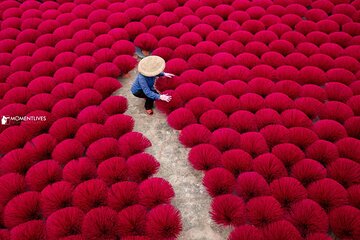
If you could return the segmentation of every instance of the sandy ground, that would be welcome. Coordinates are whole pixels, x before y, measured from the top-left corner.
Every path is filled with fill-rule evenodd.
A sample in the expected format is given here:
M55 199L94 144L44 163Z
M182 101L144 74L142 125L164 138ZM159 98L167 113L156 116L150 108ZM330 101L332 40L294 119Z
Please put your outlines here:
M183 240L219 240L226 239L231 229L229 228L222 228L213 223L210 217L209 212L211 199L202 185L202 173L193 169L187 161L187 156L189 149L184 148L178 140L178 136L179 132L171 128L167 124L165 115L156 110L152 116L145 115L144 104L144 100L134 97L130 91L131 84L137 73L134 69L127 78L119 79L123 86L114 94L125 96L128 100L128 110L125 114L132 116L135 121L135 126L134 131L141 132L151 141L152 145L147 151L155 157L161 164L159 171L156 176L161 177L170 182L174 189L176 195L172 202L181 212L183 226L183 230L178 239Z

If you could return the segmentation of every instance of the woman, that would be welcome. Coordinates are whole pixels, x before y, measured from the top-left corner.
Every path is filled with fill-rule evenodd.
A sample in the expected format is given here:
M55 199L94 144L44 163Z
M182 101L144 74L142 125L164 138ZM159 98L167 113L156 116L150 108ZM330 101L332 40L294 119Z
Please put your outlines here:
M174 76L174 74L162 72L165 68L165 60L160 57L156 56L149 56L144 58L139 62L138 67L138 71L139 73L136 78L133 84L132 83L131 91L134 96L141 98L145 98L145 109L147 114L152 115L153 111L154 100L159 100L169 102L171 101L171 96L164 94L160 94L155 90L154 85L156 78L160 76L164 76L170 78Z

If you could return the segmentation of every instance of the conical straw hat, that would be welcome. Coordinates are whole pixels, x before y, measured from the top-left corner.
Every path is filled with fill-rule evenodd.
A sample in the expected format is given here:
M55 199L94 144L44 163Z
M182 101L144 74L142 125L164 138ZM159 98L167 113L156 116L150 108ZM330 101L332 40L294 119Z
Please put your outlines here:
M165 68L165 60L162 58L158 56L149 56L144 58L139 62L138 67L138 72L145 76L150 77L156 76L162 72Z

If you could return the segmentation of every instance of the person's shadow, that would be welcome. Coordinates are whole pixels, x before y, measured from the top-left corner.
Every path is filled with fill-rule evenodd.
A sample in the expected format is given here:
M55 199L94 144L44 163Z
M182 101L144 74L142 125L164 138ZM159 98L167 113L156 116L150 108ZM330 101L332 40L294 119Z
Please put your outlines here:
M141 49L138 47L136 47L136 49L135 53L140 60L152 54L150 53L152 52L145 51Z

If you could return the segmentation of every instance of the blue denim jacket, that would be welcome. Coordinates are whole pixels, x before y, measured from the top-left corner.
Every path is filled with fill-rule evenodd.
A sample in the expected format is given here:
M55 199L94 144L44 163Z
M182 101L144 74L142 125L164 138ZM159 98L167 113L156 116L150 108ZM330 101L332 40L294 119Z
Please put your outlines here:
M157 76L151 77L147 77L139 73L136 78L133 84L132 83L131 92L134 94L140 90L142 90L146 96L152 99L157 100L160 98L160 94L157 93L154 87L154 85L156 78L160 76L164 76L164 73L162 72Z

